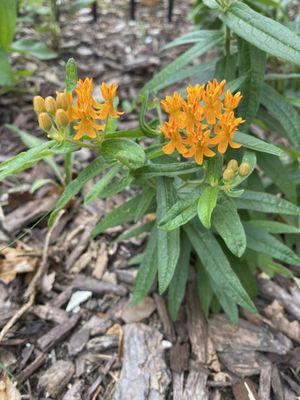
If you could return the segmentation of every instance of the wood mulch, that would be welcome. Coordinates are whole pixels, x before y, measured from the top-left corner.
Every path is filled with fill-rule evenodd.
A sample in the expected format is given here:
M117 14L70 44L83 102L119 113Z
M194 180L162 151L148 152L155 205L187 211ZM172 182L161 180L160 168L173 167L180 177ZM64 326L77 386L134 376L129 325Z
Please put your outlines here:
M255 303L260 313L254 314L241 310L238 327L233 327L224 314L216 314L206 321L198 304L194 276L191 269L187 295L176 322L172 322L167 311L165 297L152 292L137 306L131 307L128 302L138 267L127 263L131 257L143 251L145 240L144 236L116 244L114 240L126 227L114 228L95 240L90 240L90 232L99 218L126 198L129 192L104 200L99 199L90 205L83 205L77 198L70 209L61 213L54 227L49 231L44 217L52 208L59 194L47 187L41 188L33 196L29 191L33 181L42 178L54 178L48 164L40 163L35 167L1 183L0 206L0 399L124 400L165 399L184 400L191 399L284 400L297 399L300 395L300 289L289 279L276 275L272 280L262 274L257 277L260 293ZM45 96L63 87L64 60L75 55L81 76L92 75L96 81L113 80L120 84L120 99L131 101L150 76L176 55L180 49L161 55L158 48L191 28L185 17L189 5L185 3L176 4L173 24L165 24L166 9L160 1L153 5L141 4L138 8L138 22L126 21L127 2L120 1L105 4L98 23L93 25L91 15L84 10L71 20L63 13L60 59L47 62L38 62L27 57L14 59L15 65L34 69L34 74L25 81L26 91L8 93L0 99L2 125L0 139L0 159L4 160L24 149L24 144L4 127L4 123L14 123L21 128L40 136L30 104L36 90ZM88 149L76 154L75 173L82 169L94 156ZM137 114L122 117L122 127L133 127L137 122ZM300 269L295 267L294 274L300 278ZM92 183L88 183L82 191L87 191ZM19 35L26 35L25 27Z

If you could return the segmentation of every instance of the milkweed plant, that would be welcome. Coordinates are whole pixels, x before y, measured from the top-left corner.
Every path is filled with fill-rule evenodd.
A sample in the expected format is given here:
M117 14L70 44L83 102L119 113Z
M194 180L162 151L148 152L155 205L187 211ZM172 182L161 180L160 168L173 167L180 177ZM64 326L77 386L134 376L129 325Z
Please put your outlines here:
M300 264L298 235L300 209L297 205L299 177L300 120L297 111L272 85L266 83L267 54L300 65L300 45L298 36L287 28L238 1L210 1L204 2L223 23L219 30L196 30L168 44L165 49L179 45L193 43L191 47L154 76L141 90L135 105L140 107L139 125L133 130L117 130L117 120L124 113L119 110L116 84L101 83L96 97L92 78L78 79L75 60L69 59L66 68L66 89L52 97L34 96L33 103L39 126L45 132L46 140L0 165L0 179L30 167L40 160L56 154L64 155L65 177L61 184L62 192L49 219L49 225L53 224L60 210L68 206L86 182L94 179L94 184L82 200L87 204L98 198L108 198L130 187L134 195L100 219L93 229L92 237L96 238L112 227L132 222L132 226L119 235L118 242L143 234L147 237L144 251L131 259L128 265L139 265L132 296L132 304L137 304L154 287L161 294L167 292L168 309L172 318L176 318L185 294L187 279L195 279L201 307L206 316L222 308L235 324L238 318L238 305L255 313L254 299L257 292L255 276L258 271L271 276L276 272L296 280L288 265ZM92 149L97 155L73 181L71 172L72 154L84 147ZM265 133L270 127L290 141L290 146L276 145L273 138L265 135L263 140L253 134L252 126L259 126ZM194 61L213 46L217 57L211 61L186 67L189 62ZM165 96L157 94L160 90L171 85L178 85ZM177 83L185 80L189 81L185 87Z

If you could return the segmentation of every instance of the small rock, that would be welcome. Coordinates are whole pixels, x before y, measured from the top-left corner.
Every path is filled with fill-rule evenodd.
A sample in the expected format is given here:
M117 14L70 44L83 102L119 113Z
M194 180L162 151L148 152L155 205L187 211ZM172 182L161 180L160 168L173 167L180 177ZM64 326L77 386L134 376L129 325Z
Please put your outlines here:
M141 302L134 306L130 305L130 302L128 301L123 308L120 313L120 316L123 321L127 323L138 322L143 320L147 318L153 313L156 308L156 306L154 300L150 297L145 297Z
M77 291L72 294L72 295L66 308L67 313L68 312L73 311L75 312L80 304L86 301L92 296L92 292L90 291Z
M70 361L58 360L60 361L55 362L52 366L41 375L39 379L39 386L43 387L51 396L55 397L65 389L70 380L74 374L75 370L73 363Z

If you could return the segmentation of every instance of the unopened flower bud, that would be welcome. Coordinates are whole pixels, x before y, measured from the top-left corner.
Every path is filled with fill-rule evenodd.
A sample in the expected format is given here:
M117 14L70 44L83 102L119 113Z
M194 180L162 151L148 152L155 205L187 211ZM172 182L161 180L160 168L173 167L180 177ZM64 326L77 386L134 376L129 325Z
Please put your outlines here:
M237 160L233 159L232 159L228 162L227 167L228 168L235 172L238 170L238 164Z
M62 109L66 111L68 106L67 97L66 93L64 92L57 92L56 101L57 108Z
M39 127L43 130L47 132L48 132L51 130L52 126L52 122L50 117L47 113L43 112L38 115L38 119Z
M67 114L63 109L58 109L55 114L55 122L56 122L58 126L62 127L66 127L67 126L69 122Z
M47 112L53 115L55 114L57 108L55 99L53 97L49 96L45 98L45 107Z
M232 169L226 168L223 173L223 177L224 181L231 181L234 177L234 171Z
M40 113L44 111L45 111L45 103L44 99L40 96L35 96L33 99L33 106L34 110L36 113Z
M250 164L246 162L242 162L239 168L238 167L238 171L239 175L243 177L248 175L250 171Z

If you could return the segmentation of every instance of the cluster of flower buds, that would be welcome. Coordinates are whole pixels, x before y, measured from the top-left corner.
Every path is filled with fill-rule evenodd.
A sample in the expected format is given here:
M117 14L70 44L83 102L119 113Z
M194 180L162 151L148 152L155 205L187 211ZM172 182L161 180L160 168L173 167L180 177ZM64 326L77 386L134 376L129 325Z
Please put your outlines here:
M244 177L248 175L250 171L250 164L246 162L242 162L239 166L237 160L233 159L231 159L228 163L226 168L223 173L223 178L224 182L229 183L231 183L238 174L240 177Z
M38 115L38 119L39 127L43 130L48 133L55 132L59 132L63 129L66 128L69 123L69 120L67 112L68 106L68 101L66 92L56 92L56 100L51 96L44 98L40 96L35 96L33 100L33 104L34 110Z

